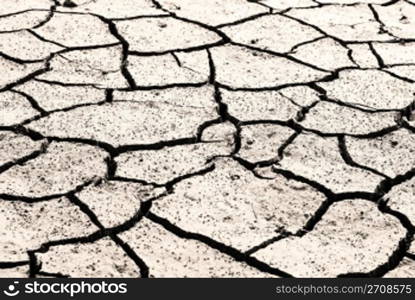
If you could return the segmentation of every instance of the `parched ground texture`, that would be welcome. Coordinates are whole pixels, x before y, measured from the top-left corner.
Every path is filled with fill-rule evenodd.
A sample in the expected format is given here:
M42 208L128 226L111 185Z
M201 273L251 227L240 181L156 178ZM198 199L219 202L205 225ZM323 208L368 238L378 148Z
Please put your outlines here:
M116 0L1 0L0 13L0 277L382 277L415 277L415 0Z

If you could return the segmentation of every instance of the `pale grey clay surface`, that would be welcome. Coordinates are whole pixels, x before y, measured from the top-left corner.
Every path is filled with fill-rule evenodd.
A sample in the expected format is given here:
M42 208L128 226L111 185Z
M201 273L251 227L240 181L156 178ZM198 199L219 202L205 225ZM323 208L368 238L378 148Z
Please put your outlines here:
M415 2L407 0L11 0L1 0L0 14L0 277L364 277L415 277Z

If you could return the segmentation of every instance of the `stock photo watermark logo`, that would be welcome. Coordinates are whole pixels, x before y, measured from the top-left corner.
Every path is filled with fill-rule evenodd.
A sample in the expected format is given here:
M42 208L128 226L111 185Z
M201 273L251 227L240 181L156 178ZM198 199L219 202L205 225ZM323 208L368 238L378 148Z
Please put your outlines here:
M2 292L7 296L12 297L16 296L21 293L20 292L17 287L19 283L18 281L14 281L13 284L8 285L7 289L6 289Z
M11 284L2 292L9 297L14 297L20 294L20 293L28 295L45 294L53 294L68 295L72 297L79 294L126 294L128 290L126 283L108 283L104 281L92 283L82 281L80 282L69 283L65 282L55 282L51 283L45 282L37 282L37 281L25 283L22 288L19 288L19 281L15 281Z

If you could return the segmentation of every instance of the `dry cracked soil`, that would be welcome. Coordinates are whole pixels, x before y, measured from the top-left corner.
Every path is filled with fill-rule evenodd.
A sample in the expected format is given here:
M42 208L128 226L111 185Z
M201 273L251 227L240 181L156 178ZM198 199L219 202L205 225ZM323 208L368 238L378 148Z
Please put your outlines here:
M415 277L415 2L410 0L106 0L1 0L0 12L0 277Z

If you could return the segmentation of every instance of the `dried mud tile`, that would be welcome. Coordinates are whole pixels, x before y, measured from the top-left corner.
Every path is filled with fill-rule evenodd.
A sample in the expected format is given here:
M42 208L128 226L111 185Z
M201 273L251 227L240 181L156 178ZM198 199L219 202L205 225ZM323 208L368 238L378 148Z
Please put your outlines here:
M0 166L4 164L18 160L20 158L27 156L36 151L40 151L44 145L45 141L34 141L26 136L16 134L12 132L0 132Z
M202 133L201 140L203 142L225 142L229 145L235 144L234 143L234 138L237 131L236 127L230 122L227 121L225 122L211 125L204 129Z
M359 191L374 192L377 186L383 178L363 169L352 167L346 164L341 156L338 143L336 138L322 138L312 134L302 134L295 139L285 150L282 159L277 167L286 170L293 172L295 174L317 182L337 193Z
M52 43L45 42L40 40L33 35L27 31L18 31L20 32L6 33L0 34L0 37L2 41L0 44L0 51L9 56L23 60L39 60L48 58L51 54L60 50L64 49Z
M304 128L314 130L326 134L338 134L361 135L366 135L396 125L397 112L365 112L355 108L331 102L321 102L309 110L304 121L300 122Z
M415 165L415 157L413 154L415 151L415 135L403 129L389 133L382 137L370 139L358 139L350 137L346 137L346 145L349 153L355 162L365 166L369 166L391 177L404 174L412 169Z
M386 30L396 36L403 39L414 39L415 37L414 26L415 28L415 6L408 3L404 1L400 1L388 6L376 6L375 9L379 16L379 18L385 26Z
M412 224L415 224L415 209L414 205L415 189L415 179L413 178L400 184L393 187L383 198L387 201L387 205L394 210L396 210L403 214L404 214L408 217ZM414 250L411 251L415 254Z
M178 278L189 277L205 278L242 277L246 278L257 277L271 277L269 274L261 272L253 268L242 262L238 262L226 255L198 241L178 237L157 224L153 223L146 219L144 219L133 228L119 235L139 254L149 267L150 277L174 277Z
M373 4L383 4L391 1L389 0L358 0L360 1L352 0L318 0L319 3L326 4L332 4L349 5L358 3Z
M388 68L384 69L387 71L398 76L398 77L402 78L406 81L414 85L415 83L415 63L414 65L402 66L395 66ZM414 96L415 94L415 87L414 90Z
M65 198L60 198L36 203L28 203L20 201L0 201L0 219L4 230L0 233L0 251L2 256L2 260L9 261L27 260L27 250L35 250L45 243L54 240L59 240L78 237L90 234L96 231L98 228L90 222L87 216Z
M50 81L57 81L65 84L92 85L102 88L124 88L128 87L127 81L123 76L121 70L122 59L121 46L108 47L95 49L69 51L53 58L50 64L50 71L39 76L37 78Z
M51 0L3 0L0 9L0 16L3 15L12 14L27 10L34 9L49 9L53 5L53 1Z
M354 62L361 68L377 68L379 67L378 62L376 58L371 50L369 45L367 44L349 44L348 47L352 51L351 54L352 57Z
M318 6L318 3L314 1L310 0L260 0L257 2L261 3L278 11L281 11L293 8L293 7L297 8L312 7Z
M242 0L229 0L225 1L215 0L211 0L207 1L203 0L158 0L162 7L175 14L181 17L200 22L212 26L216 26L222 24L234 22L246 18L248 18L254 15L267 12L267 9L258 5L257 4Z
M141 53L161 53L179 49L199 48L205 45L215 44L222 39L214 32L195 24L190 23L170 17L161 17L159 18L144 18L115 22L119 32L129 43L129 50Z
M174 98L170 102L144 101L116 101L99 105L79 107L65 112L57 112L31 123L29 127L48 136L90 139L108 143L114 146L137 144L151 144L175 139L188 138L195 136L200 125L206 121L217 118L216 105L210 95L207 87L192 90L187 99ZM204 105L200 107L192 107L191 97L201 97L199 101ZM73 122L74 118L78 122Z
M232 151L231 145L224 143L200 143L196 144L170 147L166 147L156 150L144 150L132 152L128 152L120 155L116 160L118 166L116 175L129 178L136 178L159 184L164 184L176 178L199 171L209 166L208 161L217 156L221 156L230 155Z
M292 48L298 44L315 39L323 36L317 30L281 15L267 15L242 23L221 28L221 31L225 33L232 41L243 44L250 45L263 49L282 53L289 52Z
M0 57L0 70L4 70L4 76L0 76L0 90L4 89L10 86L32 74L36 71L44 68L44 65L41 63L28 64L22 65L4 58Z
M104 227L109 228L121 225L128 221L132 218L139 212L141 203L150 199L157 197L165 191L163 188L155 188L151 186L132 182L104 181L99 184L88 186L76 195L83 203L87 205L92 212L96 215L99 221Z
M23 266L19 266L11 268L4 269L0 269L0 278L24 278L29 276L29 265L25 265Z
M104 160L108 155L96 147L64 142L60 143L53 142L48 147L45 153L34 159L29 161L22 165L15 166L0 174L0 194L9 194L14 196L31 197L37 198L57 194L64 194L87 182L92 180L97 177L103 177L106 173L106 166Z
M415 42L409 42L407 43L374 43L373 46L376 51L382 58L382 59L386 65L401 64L415 64L415 59L414 55L415 49Z
M123 250L109 238L104 238L93 243L62 245L52 247L45 253L36 253L37 260L41 263L41 271L49 273L60 273L72 277L76 277L89 278L93 277L102 278L125 278L140 277L140 273L139 269L135 264L133 260L127 256Z
M278 150L295 132L295 131L287 127L271 124L258 124L252 125L242 126L241 134L241 148L237 155L242 158L251 162L257 162L275 159L278 159Z
M67 86L32 80L16 87L15 90L26 93L35 99L44 110L49 111L63 109L78 105L89 103L97 103L105 99L105 90L95 88L91 86Z
M415 261L411 259L405 258L404 258L398 266L394 269L387 273L384 277L385 278L413 278L415 275Z
M36 11L33 10L29 11L25 11L18 14L14 14L0 18L0 33L3 32L5 33L10 32L28 29L31 29L39 25L47 19L50 13L51 12L47 10L43 11Z
M221 90L222 100L227 106L230 115L242 121L259 120L276 120L285 121L294 117L301 108L277 91L262 91L258 92L234 91Z
M287 14L319 28L328 34L344 41L380 41L389 40L393 39L390 35L386 34L381 31L381 25L376 20L370 8L364 4L360 4L356 5L350 6L331 5L310 9L298 9L290 10Z
M199 233L240 250L245 251L258 244L277 235L280 230L295 231L301 229L309 217L320 205L325 199L324 195L306 184L294 181L289 181L280 175L271 180L259 179L232 159L221 159L216 161L214 170L200 176L196 176L182 181L174 186L174 193L158 200L153 203L152 211L157 215L167 219L184 230Z
M375 109L401 109L408 106L413 100L413 95L415 88L413 84L401 80L379 70L345 70L339 73L339 79L329 82L319 83L327 92L328 97L337 99L341 99L350 103L366 106Z
M200 87L182 87L160 88L145 90L123 91L114 91L113 96L114 101L129 101L146 104L169 105L184 108L193 109L205 109L210 110L216 107L216 104L214 100L214 88L208 84Z
M59 6L56 11L68 12L72 12L91 13L95 14L111 19L124 18L128 18L140 16L144 16L158 15L163 13L163 11L156 8L151 0L118 0L115 2L111 0L96 0L92 1L74 0L70 0L77 6L73 7L67 7ZM60 2L64 2L63 0Z
M242 121L263 120L273 120L286 121L295 117L302 107L308 106L315 102L319 101L319 99L315 92L305 87L292 87L276 91L228 91L222 88L221 92L222 102L226 104L230 115Z
M354 66L348 55L348 49L344 47L339 43L332 39L328 38L324 38L301 46L295 49L291 54L294 57L301 60L315 65L323 69L333 71L337 69Z
M110 32L106 24L102 22L99 18L90 15L70 14L55 13L49 22L35 30L35 32L44 38L64 45L68 47L79 47L110 44L119 42ZM81 26L83 30L78 30Z
M18 124L39 114L31 105L27 99L21 95L13 92L6 91L0 93L0 111L1 117L0 122L0 126L8 126Z
M396 248L401 238L405 237L405 231L397 219L381 213L374 203L362 200L349 200L333 204L313 230L301 237L288 237L256 252L254 256L274 267L281 268L297 277L334 277L341 274L353 272L370 272L379 265L387 262L389 257Z
M229 86L233 88L241 88L252 89L270 87L274 87L291 84L312 82L326 77L329 73L316 70L314 68L295 62L284 57L277 56L259 51L250 50L246 48L238 46L222 46L211 49L212 56L216 67L217 76L216 80L221 84Z
M189 53L176 53L176 55L179 59L180 63L178 63L176 59L172 54L168 54L152 56L134 56L130 55L128 59L128 67L138 86L151 87L174 85L197 84L202 84L208 81L210 72L208 58L206 51L194 51Z

